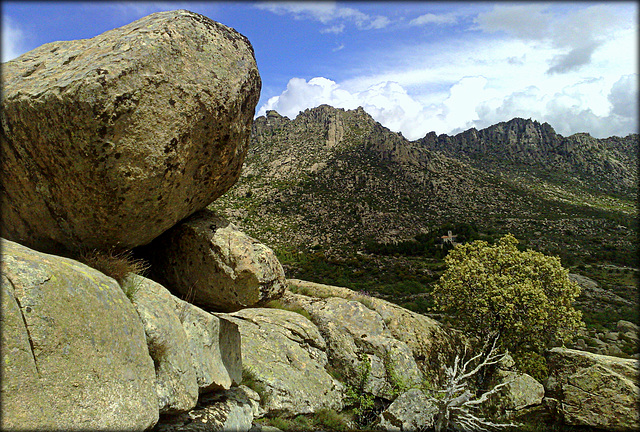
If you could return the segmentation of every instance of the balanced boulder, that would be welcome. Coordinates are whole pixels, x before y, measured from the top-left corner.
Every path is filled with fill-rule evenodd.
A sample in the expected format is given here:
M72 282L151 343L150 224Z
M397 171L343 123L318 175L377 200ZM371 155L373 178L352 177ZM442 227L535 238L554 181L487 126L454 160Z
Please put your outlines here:
M262 305L271 300L280 297L285 290L286 282L284 271L273 251L263 244L241 232L232 224L208 210L203 210L171 229L155 240L141 252L147 256L152 265L152 273L151 277L168 288L179 293L192 303L213 310L227 312L234 311L247 307Z
M2 345L1 416L3 430L148 430L157 422L159 413L155 385L154 365L147 348L143 326L136 311L115 280L79 262L37 252L10 241L2 240L2 309L1 313Z
M251 125L261 86L253 49L248 40L234 30L196 13L180 10L153 14L90 39L48 43L2 65L2 133L0 139L3 158L1 199L3 237L45 252L84 248L130 248L147 243L182 219L205 207L229 189L237 180L248 148Z

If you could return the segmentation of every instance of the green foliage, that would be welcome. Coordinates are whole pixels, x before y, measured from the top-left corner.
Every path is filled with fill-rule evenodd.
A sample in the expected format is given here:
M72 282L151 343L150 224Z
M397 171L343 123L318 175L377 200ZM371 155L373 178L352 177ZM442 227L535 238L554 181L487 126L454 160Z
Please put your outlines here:
M393 360L391 357L391 353L388 350L385 354L383 361L384 362L386 377L387 381L391 387L391 398L394 399L403 393L407 391L410 387L404 380L397 372L394 365Z
M358 379L356 385L347 384L346 387L344 401L346 406L352 406L357 421L361 424L368 424L369 414L374 407L374 396L364 390L371 374L371 361L367 355L363 355L360 360L360 363L358 367Z
M440 279L433 292L435 306L442 312L454 315L458 327L485 340L491 333L498 332L503 346L514 352L524 349L540 352L553 340L568 341L582 324L580 311L575 310L572 304L580 291L579 286L568 279L568 271L561 266L559 258L547 256L531 250L521 251L517 248L518 241L510 234L499 240L496 245L491 246L483 240L456 246L445 259L447 269Z
M243 366L242 375L242 384L250 388L256 392L260 397L261 403L264 404L268 402L269 396L264 385L257 377L255 372L252 368L247 366Z
M516 366L520 371L531 376L541 383L549 376L547 364L545 357L536 352L530 351L521 351L512 355Z
M321 409L310 415L299 415L292 418L277 417L263 418L257 422L269 425L277 428L285 432L305 432L313 430L323 430L333 432L347 432L351 430L357 430L349 427L349 418L344 413L338 413L334 410L330 409Z
M369 240L365 242L365 248L367 252L380 255L393 255L416 256L428 257L440 259L444 258L453 246L448 243L443 244L441 240L442 236L447 235L449 231L456 235L456 242L463 243L479 239L480 237L476 224L461 222L456 222L454 223L447 223L433 229L426 233L417 234L413 239L394 243L379 243L373 240Z
M323 426L333 431L341 432L345 432L349 430L348 424L345 416L338 413L334 410L328 409L320 409L314 414L313 418L315 423Z

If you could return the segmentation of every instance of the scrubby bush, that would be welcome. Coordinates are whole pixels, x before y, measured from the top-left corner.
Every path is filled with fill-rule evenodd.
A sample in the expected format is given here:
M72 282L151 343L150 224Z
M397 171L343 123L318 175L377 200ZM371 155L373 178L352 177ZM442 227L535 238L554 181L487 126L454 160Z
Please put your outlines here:
M519 251L516 238L509 234L503 237L493 246L481 240L456 246L445 259L447 267L433 291L435 308L445 313L455 316L456 324L467 332L485 340L494 332L498 332L503 347L515 353L522 350L540 352L554 340L567 342L581 325L581 313L571 305L580 292L579 286L568 278L568 271L562 267L559 259L531 250Z

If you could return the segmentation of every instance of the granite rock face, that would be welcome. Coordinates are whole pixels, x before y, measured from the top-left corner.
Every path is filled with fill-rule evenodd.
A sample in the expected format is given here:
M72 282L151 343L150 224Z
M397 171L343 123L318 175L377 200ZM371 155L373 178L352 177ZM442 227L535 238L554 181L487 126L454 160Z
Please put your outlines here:
M589 426L612 431L636 431L640 426L638 415L638 407L640 403L640 390L637 381L640 368L638 360L600 355L582 351L556 347L549 352L547 359L550 375L545 385L547 397L557 400L556 409L566 424Z
M2 179L3 237L45 252L83 248L130 248L147 243L184 218L205 207L225 192L236 182L248 149L252 120L261 85L252 46L246 38L232 29L198 14L183 10L153 14L90 39L48 43L4 64L2 72Z
M201 397L197 407L187 413L162 418L159 424L154 428L154 432L246 432L251 429L253 420L258 412L259 395L245 386L241 386Z
M237 326L226 319L215 316L177 298L161 285L153 281L137 275L129 275L124 283L129 291L134 291L133 302L143 323L150 354L154 361L156 376L156 389L158 397L158 408L162 414L173 414L187 411L195 407L200 394L226 389L239 384L242 378L242 367L240 337Z
M437 364L451 360L451 354L455 352L455 346L464 340L459 331L445 331L440 323L424 315L416 313L384 300L370 296L363 296L362 294L346 288L295 279L287 279L291 291L302 294L302 296L292 296L288 295L282 300L298 304L303 307L314 302L314 298L326 299L335 297L347 300L357 301L364 305L377 316L376 320L384 323L384 332L387 337L391 337L404 344L408 347L421 370L425 372L437 372L431 369L433 364ZM342 320L335 323L341 324ZM309 297L305 301L304 297Z
M421 431L434 426L435 422L435 417L438 412L438 410L423 392L418 389L412 389L400 395L385 411L380 414L378 428L382 430L390 432L413 431Z
M302 295L290 294L283 300L304 308L310 314L312 322L316 325L327 343L330 362L333 368L340 371L344 375L346 383L378 397L392 400L401 387L417 386L422 383L422 374L407 344L393 337L392 333L388 330L382 317L359 301L332 297L325 299L311 299Z
M147 430L157 422L159 413L155 385L154 365L147 348L144 330L136 311L115 280L79 262L37 252L10 241L1 240L2 260L2 357L1 408L2 430Z
M290 416L313 413L322 408L342 410L344 385L329 375L325 368L328 363L326 352L327 345L316 327L306 318L298 313L284 310L264 308L253 308L239 311L226 316L232 321L237 324L242 337L243 367L264 390L260 414Z
M270 300L280 297L285 290L286 282L284 271L273 251L268 247L240 231L232 224L208 210L203 210L177 225L152 242L145 250L154 269L153 278L167 287L182 294L193 303L211 310L229 312L248 307L263 305Z

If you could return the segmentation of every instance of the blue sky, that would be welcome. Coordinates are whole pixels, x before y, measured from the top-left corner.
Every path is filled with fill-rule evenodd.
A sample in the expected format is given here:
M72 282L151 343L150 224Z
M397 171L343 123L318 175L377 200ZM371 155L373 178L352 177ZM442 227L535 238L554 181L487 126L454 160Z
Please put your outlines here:
M622 136L638 131L637 95L638 91L638 6L636 2L541 2L306 2L2 2L2 61L6 61L47 42L89 38L157 11L185 9L200 13L244 33L253 44L264 87L255 114L260 115L270 108L293 119L299 111L325 103L348 109L362 107L383 125L414 140L431 131L452 134L472 127L481 128L519 116L549 123L563 136L585 131L597 137Z

